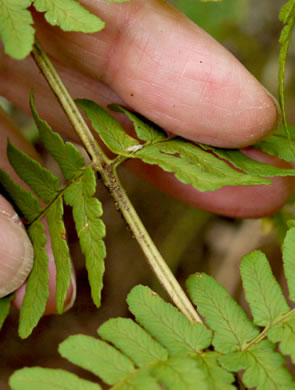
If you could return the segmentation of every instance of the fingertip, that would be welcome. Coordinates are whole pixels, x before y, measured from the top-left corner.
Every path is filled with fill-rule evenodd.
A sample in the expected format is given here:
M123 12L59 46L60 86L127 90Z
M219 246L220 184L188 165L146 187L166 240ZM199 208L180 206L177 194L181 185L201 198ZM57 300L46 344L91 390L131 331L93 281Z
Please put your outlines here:
M32 268L34 255L32 245L18 216L12 207L4 198L0 196L0 297L4 297L17 289L25 280L29 274Z

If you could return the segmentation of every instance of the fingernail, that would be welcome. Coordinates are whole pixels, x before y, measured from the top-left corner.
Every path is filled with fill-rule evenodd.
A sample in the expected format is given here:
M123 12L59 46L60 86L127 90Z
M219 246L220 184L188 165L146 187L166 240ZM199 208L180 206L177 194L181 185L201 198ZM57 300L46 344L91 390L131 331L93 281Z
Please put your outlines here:
M23 284L32 269L33 263L34 253L32 245L22 225L20 224L19 219L16 214L12 216L5 211L0 211L0 298L5 296L14 291Z
M64 312L65 312L71 309L73 306L76 299L77 287L76 282L76 278L74 274L75 273L72 273L71 282L71 286L69 290L71 290L70 292L70 296L66 301L64 307ZM69 302L68 300L69 298Z

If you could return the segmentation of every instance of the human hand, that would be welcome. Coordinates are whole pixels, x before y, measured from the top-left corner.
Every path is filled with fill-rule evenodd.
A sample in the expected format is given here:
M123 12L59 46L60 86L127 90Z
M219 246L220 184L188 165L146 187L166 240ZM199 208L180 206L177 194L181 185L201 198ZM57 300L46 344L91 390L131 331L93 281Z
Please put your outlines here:
M84 4L108 23L104 31L93 35L82 35L78 33L64 33L45 24L40 16L36 17L37 36L51 57L73 98L88 98L103 106L113 102L126 104L171 132L192 140L223 147L244 147L254 143L271 132L277 126L278 116L275 102L255 79L234 57L194 24L166 3L159 0L134 0L129 3L117 4L107 3L102 0L84 0ZM226 188L210 193L202 193L177 181L174 177L157 168L133 162L131 168L150 181L182 200L216 213L237 217L250 217L270 214L282 206L292 192L292 180L284 178L274 178L272 186ZM35 89L40 115L65 136L76 141L76 137L49 89L30 58L20 63L2 55L0 81L0 93L20 107L28 110L28 98L31 87ZM23 234L14 232L8 221L13 212L3 197L0 201L0 223L3 227L3 235L0 229L0 246L6 250L1 256L0 277L0 286L8 282L7 263L11 273L29 260L23 256ZM2 152L0 166L10 172L4 153L8 133L13 142L34 156L35 152L19 136L11 123L3 117L0 136ZM49 256L51 260L51 294L47 311L55 311L54 265L53 257L49 248ZM261 152L252 150L247 152L260 161L282 164ZM74 281L68 295L67 305L71 303L74 293ZM24 288L17 294L16 303L20 306Z

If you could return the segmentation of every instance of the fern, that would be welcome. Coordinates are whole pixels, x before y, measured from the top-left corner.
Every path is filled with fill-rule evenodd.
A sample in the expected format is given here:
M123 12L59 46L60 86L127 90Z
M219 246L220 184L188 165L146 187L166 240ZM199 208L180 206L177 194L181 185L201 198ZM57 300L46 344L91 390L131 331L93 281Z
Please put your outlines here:
M279 71L279 89L280 103L282 110L282 114L284 127L289 140L289 144L293 154L295 155L294 147L292 143L291 135L290 130L288 127L285 108L285 90L284 86L285 72L286 65L291 36L295 21L295 0L289 0L281 9L279 19L283 23L284 27L281 33L279 41L281 45L281 49L279 59L280 66Z
M0 169L0 180L3 188L14 201L18 209L26 220L29 235L33 244L35 256L33 269L29 277L23 304L20 314L19 334L23 338L28 337L45 311L47 299L49 295L48 282L48 257L45 247L46 241L45 228L43 219L46 218L56 265L56 303L58 312L62 314L66 295L71 281L71 265L69 248L66 239L66 233L63 221L63 199L73 207L73 215L77 228L82 250L85 255L93 300L98 308L100 304L100 298L104 268L105 248L103 241L105 233L104 225L100 218L102 214L101 203L93 197L96 186L95 174L91 166L85 167L84 159L80 152L70 143L64 143L60 136L52 131L48 124L39 118L32 96L31 101L32 112L37 126L40 132L40 137L48 151L56 160L60 167L66 181L64 185L60 184L59 179L38 163L9 143L7 149L8 158L12 166L21 179L28 184L45 205L41 204L35 195L23 189L8 176L4 171ZM1 326L6 316L8 301L5 297L0 306Z
M47 254L44 248L46 240L43 218L46 217L57 271L56 280L56 300L58 313L62 313L71 277L71 267L70 256L63 219L63 201L73 209L73 215L82 251L85 256L92 297L96 306L100 307L106 251L103 241L105 227L100 218L102 214L102 207L99 200L95 198L96 179L95 174L97 167L86 166L81 154L71 143L64 143L60 136L52 131L48 124L39 118L32 96L31 101L31 109L40 134L40 138L45 147L58 163L66 182L62 186L58 178L37 162L8 142L7 153L10 163L20 178L27 183L39 198L44 202L45 206L31 193L24 190L9 177L4 171L0 171L0 182L27 221L28 231L35 249L34 267L28 281L24 304L21 310L19 332L21 337L27 337L36 325L44 312L49 293L48 286ZM182 183L190 184L200 191L212 191L226 185L246 185L271 184L265 177L295 175L295 169L281 169L257 162L247 157L237 150L229 151L191 143L179 137L170 138L161 130L144 119L120 106L110 106L115 110L123 111L132 121L139 140L128 135L117 121L95 103L85 100L76 101L91 121L93 126L109 149L118 155L111 163L115 165L129 158L138 158L150 164L155 164L169 172L173 172ZM236 171L232 166L238 168L241 172ZM35 300L35 291L39 292Z
M91 372L114 389L158 389L162 388L176 390L201 388L206 390L235 389L235 373L243 370L242 381L247 389L255 387L259 390L286 389L294 389L295 383L291 375L284 366L286 361L283 355L289 355L295 364L295 310L289 307L280 287L274 277L267 259L261 251L254 251L241 259L241 275L245 293L253 317L251 321L246 313L233 299L222 286L211 277L205 274L192 274L187 281L188 292L204 318L206 323L191 324L172 304L163 301L159 296L147 287L141 286L134 287L129 294L127 300L130 310L136 320L122 318L110 319L98 328L99 339L83 335L71 336L58 346L60 354L69 361ZM44 369L36 367L17 371L10 379L10 384L13 390L24 389L43 373L44 385L50 384L52 380L65 372L50 370L44 373ZM294 290L295 264L294 246L295 228L291 228L286 236L283 247L284 267L290 293L290 299L295 301ZM48 386L48 390L57 388Z
M190 184L200 191L214 191L224 186L272 184L266 177L281 176L295 176L295 170L278 168L258 162L247 157L238 150L230 151L198 144L197 145L179 137L173 138L168 138L161 129L144 121L136 115L117 105L111 105L110 109L123 111L133 123L138 137L143 143L126 134L120 123L113 118L104 110L93 102L86 100L77 100L77 104L85 113L90 120L94 129L99 135L108 148L113 152L125 158L137 158L149 164L157 165L166 171L174 173L179 180L186 184ZM239 172L220 159L221 158L246 173ZM211 150L214 154L206 152Z
M76 0L6 0L0 2L0 36L3 41L6 54L16 59L24 59L32 50L34 42L35 29L32 27L33 19L29 8L32 4L38 12L45 12L45 17L48 23L54 26L58 26L65 31L78 31L90 33L99 31L104 28L104 23L96 16L92 14L87 10Z

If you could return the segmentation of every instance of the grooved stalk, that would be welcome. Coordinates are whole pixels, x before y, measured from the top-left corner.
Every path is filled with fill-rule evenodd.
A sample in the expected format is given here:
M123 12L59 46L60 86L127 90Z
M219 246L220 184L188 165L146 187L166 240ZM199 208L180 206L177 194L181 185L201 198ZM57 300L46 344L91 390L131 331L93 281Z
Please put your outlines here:
M186 316L189 321L193 323L202 321L192 304L162 257L149 235L129 199L118 178L112 160L108 159L101 149L84 120L71 96L69 94L51 62L40 45L36 42L33 48L33 57L38 66L61 105L77 134L81 140L92 159L94 168L101 174L104 184L109 190L116 204L120 210L125 220L131 231L144 253L148 262L156 276L176 307Z

